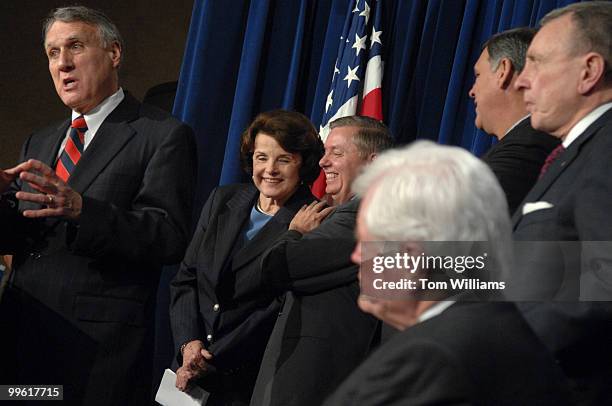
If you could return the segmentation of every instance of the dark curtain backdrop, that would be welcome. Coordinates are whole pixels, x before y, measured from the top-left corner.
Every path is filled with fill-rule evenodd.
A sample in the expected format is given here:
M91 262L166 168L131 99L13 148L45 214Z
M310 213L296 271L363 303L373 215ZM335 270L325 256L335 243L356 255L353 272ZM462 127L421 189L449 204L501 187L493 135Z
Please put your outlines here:
M244 180L239 164L238 154L240 134L257 113L274 108L286 108L304 112L319 126L330 84L341 32L347 12L355 0L195 0L173 113L195 129L199 145L199 187L196 207L201 207L213 186ZM492 138L475 129L473 104L467 95L473 80L472 67L479 55L481 44L495 32L518 26L535 26L540 18L550 10L574 2L569 0L378 0L384 2L383 32L382 37L384 49L383 109L385 121L400 144L420 138L432 139L444 144L459 145L479 155L491 145Z

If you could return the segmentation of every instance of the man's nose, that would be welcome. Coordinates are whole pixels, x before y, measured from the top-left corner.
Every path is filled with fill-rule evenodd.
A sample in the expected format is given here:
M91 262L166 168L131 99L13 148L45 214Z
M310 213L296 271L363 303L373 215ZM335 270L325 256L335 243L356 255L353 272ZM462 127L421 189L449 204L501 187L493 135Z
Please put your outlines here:
M351 255L351 258L352 262L358 265L362 264L361 263L361 242L358 241L355 246L353 251Z
M521 73L520 73L515 82L514 85L515 90L523 90L529 87L529 82L527 74L527 67L525 67Z
M322 169L323 168L327 166L329 166L329 161L327 153L326 154L325 153L321 159L320 158L319 165Z
M68 50L62 49L60 53L58 60L58 65L59 69L64 71L69 70L71 70L74 66L73 60L72 56Z
M471 88L468 93L469 97L473 99L475 98L475 90L474 92L475 83Z

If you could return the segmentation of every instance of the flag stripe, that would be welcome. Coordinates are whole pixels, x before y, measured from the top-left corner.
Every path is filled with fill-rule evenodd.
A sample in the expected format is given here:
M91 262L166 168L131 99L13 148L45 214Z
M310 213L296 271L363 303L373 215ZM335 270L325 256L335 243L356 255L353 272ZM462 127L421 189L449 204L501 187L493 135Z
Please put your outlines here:
M360 115L371 117L379 120L383 120L382 105L382 91L380 87L373 90L364 97L363 101L361 106Z

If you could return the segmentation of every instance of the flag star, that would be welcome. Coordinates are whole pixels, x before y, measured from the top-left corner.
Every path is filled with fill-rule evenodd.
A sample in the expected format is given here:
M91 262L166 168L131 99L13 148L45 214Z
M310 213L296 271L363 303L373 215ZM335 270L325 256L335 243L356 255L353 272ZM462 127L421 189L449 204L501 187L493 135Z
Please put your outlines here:
M365 24L367 25L369 19L370 13L370 8L366 1L364 10L358 15L360 16L364 16L365 18Z
M355 9L352 10L352 13L355 13L360 11L358 7L359 0L356 0L355 5Z
M365 50L366 48L365 42L368 35L364 35L364 36L360 38L357 33L356 35L355 33L355 42L352 47L356 49L356 55L358 56L361 50Z
M378 43L381 45L382 45L381 38L382 30L380 31L376 31L374 27L372 29L372 33L370 39L372 46L374 43Z
M326 104L325 110L326 114L330 106L331 107L333 103L333 98L332 100L333 94L333 88L328 95L326 103Z
M349 88L353 80L360 81L356 73L359 67L358 65L353 69L352 70L349 64L348 68L348 72L347 74L343 80L347 80L348 82L347 88L348 86Z

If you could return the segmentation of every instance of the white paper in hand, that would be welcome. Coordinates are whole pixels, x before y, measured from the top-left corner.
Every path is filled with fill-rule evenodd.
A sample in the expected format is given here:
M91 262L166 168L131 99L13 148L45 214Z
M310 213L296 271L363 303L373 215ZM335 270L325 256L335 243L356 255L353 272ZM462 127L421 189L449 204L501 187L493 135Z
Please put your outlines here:
M203 404L207 399L210 394L198 386L194 386L187 392L182 392L177 389L175 385L176 379L176 375L171 369L166 369L163 376L155 398L155 401L164 406L198 406Z

